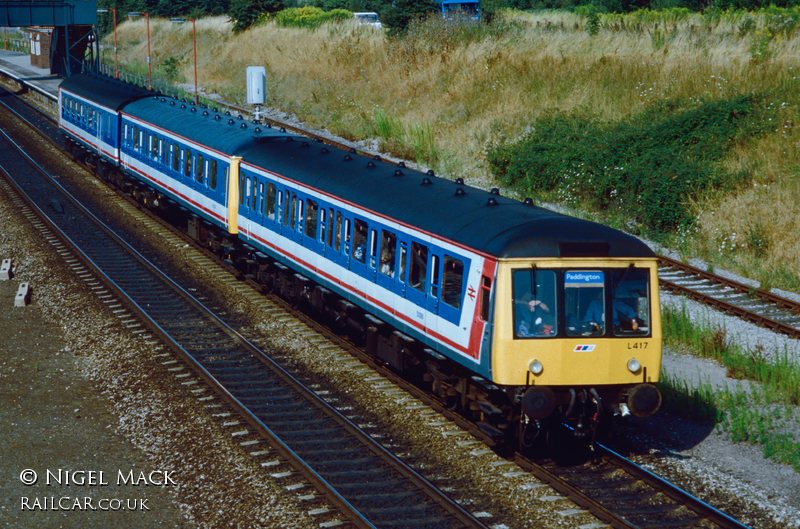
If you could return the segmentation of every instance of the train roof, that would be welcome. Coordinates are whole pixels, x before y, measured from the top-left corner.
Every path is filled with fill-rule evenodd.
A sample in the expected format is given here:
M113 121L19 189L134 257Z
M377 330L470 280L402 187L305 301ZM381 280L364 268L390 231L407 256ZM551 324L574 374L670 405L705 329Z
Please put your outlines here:
M82 73L70 76L60 83L59 89L68 91L77 95L98 103L114 110L118 110L131 101L156 94L152 91L102 75L91 73Z
M136 100L124 107L123 112L129 115L230 156L236 154L254 143L256 137L260 140L292 137L303 138L282 130L255 125L242 119L235 118L229 113L223 113L165 96L156 96L149 98Z
M281 130L261 126L167 98L160 97L135 100L124 108L126 113L229 155L241 156L244 161L384 216L489 255L502 258L545 257L610 257L633 258L655 256L649 247L637 238L605 226L556 212L383 161L349 153Z

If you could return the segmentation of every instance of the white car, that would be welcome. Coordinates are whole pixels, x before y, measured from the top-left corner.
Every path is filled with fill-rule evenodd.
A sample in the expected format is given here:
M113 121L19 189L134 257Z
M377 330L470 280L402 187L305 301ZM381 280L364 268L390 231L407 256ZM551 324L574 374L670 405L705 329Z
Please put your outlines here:
M358 20L359 25L365 25L379 29L382 28L382 23L379 21L378 14L374 12L357 12L359 13L354 13L354 17Z

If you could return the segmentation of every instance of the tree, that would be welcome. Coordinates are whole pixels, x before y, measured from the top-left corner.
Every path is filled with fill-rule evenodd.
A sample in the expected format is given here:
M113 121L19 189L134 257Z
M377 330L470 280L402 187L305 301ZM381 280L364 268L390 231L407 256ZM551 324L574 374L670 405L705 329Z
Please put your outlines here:
M232 0L228 14L235 20L234 31L238 32L243 31L251 26L258 18L261 14L266 13L273 14L285 8L284 0Z
M380 12L380 18L384 26L389 28L391 34L396 34L403 33L410 22L416 18L424 17L440 9L439 3L434 0L395 0L390 6Z

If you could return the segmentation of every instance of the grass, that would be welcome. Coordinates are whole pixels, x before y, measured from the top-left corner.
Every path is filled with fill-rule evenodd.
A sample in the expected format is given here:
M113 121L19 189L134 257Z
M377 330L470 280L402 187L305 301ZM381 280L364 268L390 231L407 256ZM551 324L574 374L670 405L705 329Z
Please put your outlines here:
M718 361L725 367L729 378L758 382L747 391L740 386L734 390L729 384L723 388L715 388L707 381L695 386L664 374L659 386L663 394L665 409L701 420L711 420L717 424L719 431L728 433L733 441L761 445L765 456L782 463L791 465L800 473L800 449L797 407L800 402L800 366L785 350L769 359L761 347L746 348L731 342L721 327L710 325L707 321L691 322L684 304L680 309L662 308L665 343L675 348L688 350L693 354Z

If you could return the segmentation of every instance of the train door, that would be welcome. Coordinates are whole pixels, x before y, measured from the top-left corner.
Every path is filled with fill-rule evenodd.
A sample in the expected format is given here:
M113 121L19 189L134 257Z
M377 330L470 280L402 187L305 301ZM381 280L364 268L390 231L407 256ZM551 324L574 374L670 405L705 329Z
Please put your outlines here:
M397 237L394 231L381 228L379 240L380 244L379 251L379 258L378 271L376 275L376 282L379 287L396 293L400 291L398 282L396 277L398 268L397 241Z
M281 233L286 239L300 243L300 234L298 231L298 211L302 206L302 200L297 194L287 189L284 192L283 217L283 221L281 229Z
M307 198L305 204L305 217L303 227L303 246L308 248L318 255L324 255L325 250L324 235L326 224L324 221L326 216L326 210L324 207L320 208L319 204L315 199Z
M442 265L440 297L439 298L440 303L438 308L440 317L454 324L458 324L460 319L463 291L463 278L465 266L463 260L445 253Z
M408 274L406 292L406 299L416 305L414 312L414 316L417 321L424 326L426 320L425 315L427 307L428 275L428 267L429 255L428 246L418 242L412 241L410 245L410 252L408 258Z
M348 268L348 250L344 250L345 244L345 228L346 220L341 210L330 208L328 211L328 222L329 224L326 257L338 265L344 268Z

